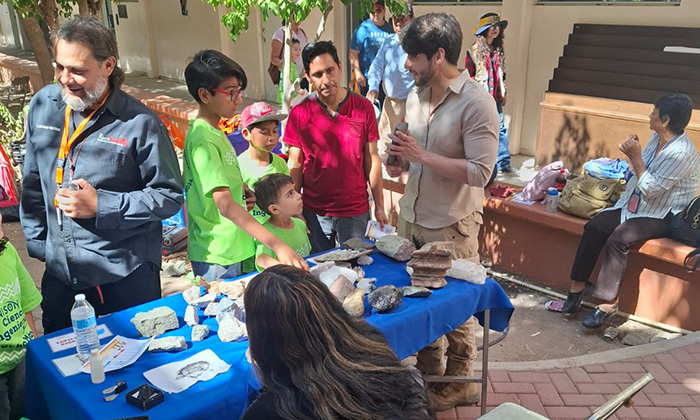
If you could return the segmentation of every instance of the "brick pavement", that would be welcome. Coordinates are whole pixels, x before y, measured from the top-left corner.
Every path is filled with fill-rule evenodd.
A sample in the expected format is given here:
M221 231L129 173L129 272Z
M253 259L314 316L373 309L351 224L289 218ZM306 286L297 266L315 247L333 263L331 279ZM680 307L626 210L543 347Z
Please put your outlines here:
M652 373L655 379L633 398L634 406L630 408L621 408L610 419L700 420L700 342L659 353L625 359L608 363L595 364L559 369L523 371L489 370L489 377L487 406L489 410L496 406L506 402L516 403L553 420L575 419L582 420L596 408L647 372ZM468 407L459 407L438 414L438 419L452 419L469 420L477 418L480 413L480 406Z

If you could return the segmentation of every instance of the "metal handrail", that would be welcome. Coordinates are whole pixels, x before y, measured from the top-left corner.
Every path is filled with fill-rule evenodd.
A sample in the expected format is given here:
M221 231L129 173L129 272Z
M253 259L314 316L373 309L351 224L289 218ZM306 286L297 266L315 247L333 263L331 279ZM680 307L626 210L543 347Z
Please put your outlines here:
M583 420L603 420L607 419L617 411L622 406L631 406L632 402L632 397L653 380L653 374L648 373L629 386L602 405L586 418Z

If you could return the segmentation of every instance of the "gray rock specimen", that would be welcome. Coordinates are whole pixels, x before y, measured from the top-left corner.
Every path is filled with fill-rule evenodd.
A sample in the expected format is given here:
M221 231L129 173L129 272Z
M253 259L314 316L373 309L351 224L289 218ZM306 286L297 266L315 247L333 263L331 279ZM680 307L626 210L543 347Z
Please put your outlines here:
M320 279L321 274L335 266L335 262L329 261L327 262L319 263L311 267L310 268L310 274Z
M185 263L184 259L179 261L171 262L167 262L163 264L162 268L164 276L173 277L178 277L184 275L186 271L185 267Z
M152 337L162 334L167 331L179 328L179 323L175 312L170 307L158 307L146 312L137 313L131 320L141 336L146 337Z
M369 242L367 242L360 238L351 238L344 242L341 246L345 249L349 249L362 251L363 250L372 250L376 246Z
M639 345L648 344L650 341L648 337L645 334L637 332L628 332L622 339L622 343L629 346L635 346Z
M390 285L380 287L368 294L368 301L373 308L379 313L385 313L395 308L402 302L403 298L402 290Z
M372 264L373 262L373 258L367 255L366 255L359 257L357 261L358 265L363 266L367 266Z
M184 299L188 305L192 304L192 302L193 302L201 297L201 290L199 286L193 286L182 292L182 294Z
M365 293L363 289L357 288L352 293L347 296L343 302L343 307L347 313L354 317L359 317L363 315L364 311L364 299Z
M432 242L426 244L419 250L413 252L413 259L407 263L407 266L412 268L411 283L412 286L432 288L441 288L447 285L445 278L447 270L452 267L451 254L451 249L452 244L448 242Z
M204 310L204 315L207 316L216 316L218 309L219 302L211 302Z
M223 319L231 317L241 320L243 317L241 309L230 299L224 297L220 300L218 305L217 310L216 318L217 322L221 323Z
M245 290L245 286L243 281L237 280L239 281L223 281L219 283L218 288L219 293L226 295L230 299L234 300L243 295Z
M357 288L365 290L365 294L366 294L374 290L375 288L376 278L363 278L359 280L357 284Z
M446 275L453 278L467 281L472 283L481 285L484 284L487 276L486 268L479 264L474 263L470 261L462 259L455 260L452 260L451 267L447 270Z
M334 250L318 256L313 259L318 262L335 261L349 261L364 255L370 254L372 251L371 249L367 250L339 249L341 250Z
M405 261L409 260L416 249L414 244L408 239L395 235L387 235L376 241L376 248L382 253L398 261Z
M402 288L402 292L404 297L419 298L423 298L428 297L432 294L432 290L424 287L406 286Z
M222 342L230 342L242 340L247 338L247 332L245 324L233 317L226 317L219 322L219 326L218 335Z
M181 336L170 336L153 340L149 345L148 351L153 352L175 352L185 350L187 349L187 345L185 337Z
M208 337L210 329L210 327L206 325L196 325L192 327L191 339L192 341L193 342L201 341Z
M338 300L342 303L354 290L353 282L341 274L331 285L329 289Z
M683 336L681 335L683 334L673 333L661 332L655 336L651 339L651 343L670 340L676 338Z
M357 281L358 281L365 277L365 273L362 267L357 266L352 268L357 274Z
M614 327L610 327L606 328L602 337L603 340L609 343L613 342L618 336L619 334L619 329Z
M188 305L186 309L185 315L184 319L187 325L192 326L199 324L199 319L198 310L197 306L192 305Z
M244 295L242 295L237 299L235 300L235 304L244 312L245 312Z
M190 304L199 306L201 308L205 308L216 300L216 293L211 293L211 292L191 302Z

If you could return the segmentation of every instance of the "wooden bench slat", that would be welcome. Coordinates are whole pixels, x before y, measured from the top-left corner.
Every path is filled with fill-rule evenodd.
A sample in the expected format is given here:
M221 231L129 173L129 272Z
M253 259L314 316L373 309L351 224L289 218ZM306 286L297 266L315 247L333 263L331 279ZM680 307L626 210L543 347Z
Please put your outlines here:
M672 65L680 65L700 67L700 54L676 53L667 53L660 51L653 51L637 50L621 48L613 48L593 47L574 45L566 45L564 48L564 56L583 57L604 59L619 60L643 63L654 63Z
M626 61L581 57L563 56L559 58L558 68L624 73L632 75L652 76L661 78L670 77L677 79L688 80L700 82L700 72L696 67L675 65L670 69L666 64L644 63L639 63Z
M656 91L661 92L665 91L678 92L682 92L686 94L700 94L700 83L696 81L676 79L671 76L664 77L644 76L631 74L563 68L556 68L554 74L554 80L564 80L608 86L622 87Z
M657 51L662 52L666 46L680 46L696 48L700 48L700 38L659 37L651 36L630 36L607 34L593 34L577 33L575 32L569 35L568 41L569 45L574 45L598 47L611 48L623 48L636 50L653 51Z
M648 26L630 25L616 25L576 23L573 28L574 33L600 34L604 34L624 36L659 37L700 39L700 28L680 27Z

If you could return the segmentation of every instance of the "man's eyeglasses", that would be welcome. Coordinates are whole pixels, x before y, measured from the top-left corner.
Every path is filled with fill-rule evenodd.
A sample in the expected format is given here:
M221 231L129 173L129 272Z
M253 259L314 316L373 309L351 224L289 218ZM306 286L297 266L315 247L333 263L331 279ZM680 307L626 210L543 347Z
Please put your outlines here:
M213 92L229 95L232 102L235 101L236 97L243 94L243 89L240 88L242 87L235 87L230 91L228 91L215 88L211 89L212 93Z

